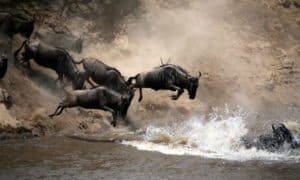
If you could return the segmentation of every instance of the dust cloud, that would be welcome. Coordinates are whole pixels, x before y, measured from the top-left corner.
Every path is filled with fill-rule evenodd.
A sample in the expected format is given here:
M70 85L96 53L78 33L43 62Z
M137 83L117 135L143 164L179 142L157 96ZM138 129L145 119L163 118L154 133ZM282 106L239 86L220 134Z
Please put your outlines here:
M146 94L144 101L141 105L134 103L132 116L151 110L146 108L150 106L167 114L166 111L176 112L181 111L187 114L208 113L215 107L222 106L227 103L242 106L253 113L253 124L262 119L262 124L268 124L267 119L277 120L287 118L286 109L279 111L280 107L289 104L294 104L290 97L281 101L282 94L286 94L288 88L276 83L273 77L280 74L274 67L279 63L274 54L274 50L284 48L276 43L282 39L274 37L274 26L278 24L279 17L273 10L268 8L269 2L272 6L273 1L263 3L244 1L224 0L202 1L142 1L135 13L127 15L121 22L121 26L126 29L124 33L115 33L115 39L110 43L87 43L85 48L78 58L89 57L96 57L108 64L119 68L126 77L132 76L140 72L146 71L161 64L160 58L166 59L170 57L172 63L180 65L195 75L201 70L202 75L196 101L189 101L185 95L175 103L169 99L170 92L154 92L150 90L145 90ZM277 105L269 105L279 101ZM172 116L166 119L175 118Z

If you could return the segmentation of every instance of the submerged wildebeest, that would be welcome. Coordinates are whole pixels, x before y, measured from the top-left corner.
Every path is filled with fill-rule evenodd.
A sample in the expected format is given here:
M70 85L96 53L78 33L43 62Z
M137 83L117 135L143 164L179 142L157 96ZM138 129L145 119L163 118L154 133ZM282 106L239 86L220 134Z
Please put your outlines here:
M8 12L0 12L0 32L1 32L11 37L15 34L21 33L20 34L27 38L29 38L33 32L34 28L35 20L36 20L35 15L31 18L33 19L27 19L19 15L14 15Z
M288 128L287 129L285 125L281 123L277 125L278 126L272 125L272 134L269 134L261 135L257 138L247 138L243 137L242 140L244 144L247 149L254 147L258 149L259 150L266 150L272 152L278 151L278 150L286 144L291 148L293 149L298 148L300 148L300 142L297 142L295 138Z
M105 111L108 111L112 113L113 117L112 125L116 127L116 122L118 118L120 118L124 119L126 116L129 105L130 105L131 97L127 96L128 95L123 95L106 87L102 86L100 86L93 89L81 90L76 90L72 92L67 92L67 95L65 99L61 102L59 104L54 113L50 114L49 117L57 116L61 114L65 107L66 108L77 107L81 107L89 109L101 109Z
M195 99L198 86L199 79L201 76L201 71L197 77L192 76L185 70L181 67L176 65L170 64L163 64L160 66L155 68L151 71L144 73L140 73L133 77L130 77L127 82L129 84L133 87L138 88L140 93L139 101L141 101L143 97L142 92L142 88L150 88L156 90L166 90L177 91L177 94L171 96L173 100L177 100L181 96L185 89L187 89L189 94L189 99ZM133 84L132 82L135 78L135 83Z
M6 73L8 64L8 60L6 54L2 54L0 57L0 79L3 78Z
M80 89L83 87L85 79L85 73L80 71L74 63L75 62L68 52L66 50L56 47L54 47L44 44L37 40L30 39L23 42L22 46L14 53L15 58L17 58L17 54L21 51L24 45L25 49L22 54L22 58L20 62L22 63L26 63L30 69L30 64L29 59L33 59L38 65L49 68L55 71L58 75L58 80L62 81L64 77L65 77L72 82L73 89Z

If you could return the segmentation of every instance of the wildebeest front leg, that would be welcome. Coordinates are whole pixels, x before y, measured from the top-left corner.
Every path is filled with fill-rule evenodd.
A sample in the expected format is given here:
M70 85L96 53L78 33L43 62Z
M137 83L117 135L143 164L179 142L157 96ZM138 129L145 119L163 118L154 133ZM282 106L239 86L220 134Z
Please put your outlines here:
M181 96L184 91L181 87L180 89L177 90L177 95L173 95L171 96L172 100L176 100Z
M101 107L103 108L103 110L111 112L113 116L113 122L112 120L111 125L114 125L112 126L116 127L117 115L117 113L112 109L106 106Z
M142 88L139 88L139 96L140 94L138 101L140 102L143 98Z
M90 81L90 76L89 78L88 76L87 81L92 87L93 88L97 87L96 86L96 84L95 86L91 80Z
M113 121L111 123L112 126L116 127L117 121L117 113L115 111L113 114Z
M174 95L171 96L172 100L177 100L181 95L184 91L183 89L172 84L170 84L169 89L173 91L177 91L177 93L178 94Z

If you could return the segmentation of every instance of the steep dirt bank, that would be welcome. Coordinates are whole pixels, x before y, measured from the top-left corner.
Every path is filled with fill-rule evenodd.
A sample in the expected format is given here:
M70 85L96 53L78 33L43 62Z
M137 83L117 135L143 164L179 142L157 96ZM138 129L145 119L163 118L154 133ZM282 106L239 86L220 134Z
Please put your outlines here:
M275 0L255 1L238 1L234 0L224 1L183 1L179 2L167 1L117 1L70 1L42 1L38 3L34 1L19 3L3 3L2 9L14 12L21 12L25 9L28 13L37 15L36 32L43 31L66 35L83 40L82 53L70 51L76 60L86 57L97 57L106 63L116 67L127 77L149 69L160 64L160 57L171 57L171 62L182 66L195 74L200 70L203 75L200 81L197 99L193 101L189 100L185 93L177 102L170 100L169 96L172 92L156 92L149 90L145 90L144 101L139 105L135 97L129 111L130 122L137 128L143 128L150 124L160 124L171 123L184 120L191 116L209 113L213 107L219 107L225 104L242 106L252 113L248 120L250 128L262 130L265 125L269 127L269 122L278 121L299 121L300 109L299 82L300 78L299 69L300 64L299 9L293 4L287 9ZM11 65L6 77L0 81L0 87L5 89L12 95L14 106L8 110L1 107L1 117L0 122L1 132L18 132L18 128L33 134L81 132L86 133L108 132L112 129L109 124L110 118L106 113L98 112L89 113L84 110L74 108L66 111L62 116L52 119L46 117L55 107L64 94L62 90L54 82L56 75L52 71L36 66L24 76L22 72ZM16 36L13 41L13 49L19 46L22 41Z

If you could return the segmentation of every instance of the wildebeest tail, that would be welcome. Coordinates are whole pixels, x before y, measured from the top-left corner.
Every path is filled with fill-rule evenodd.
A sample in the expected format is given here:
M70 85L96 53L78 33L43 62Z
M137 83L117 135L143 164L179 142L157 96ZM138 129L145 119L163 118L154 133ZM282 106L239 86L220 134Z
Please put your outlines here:
M141 74L140 73L135 76L131 77L129 77L129 78L126 83L128 84L126 85L131 85L132 84L132 80L135 79L136 81L137 77Z

